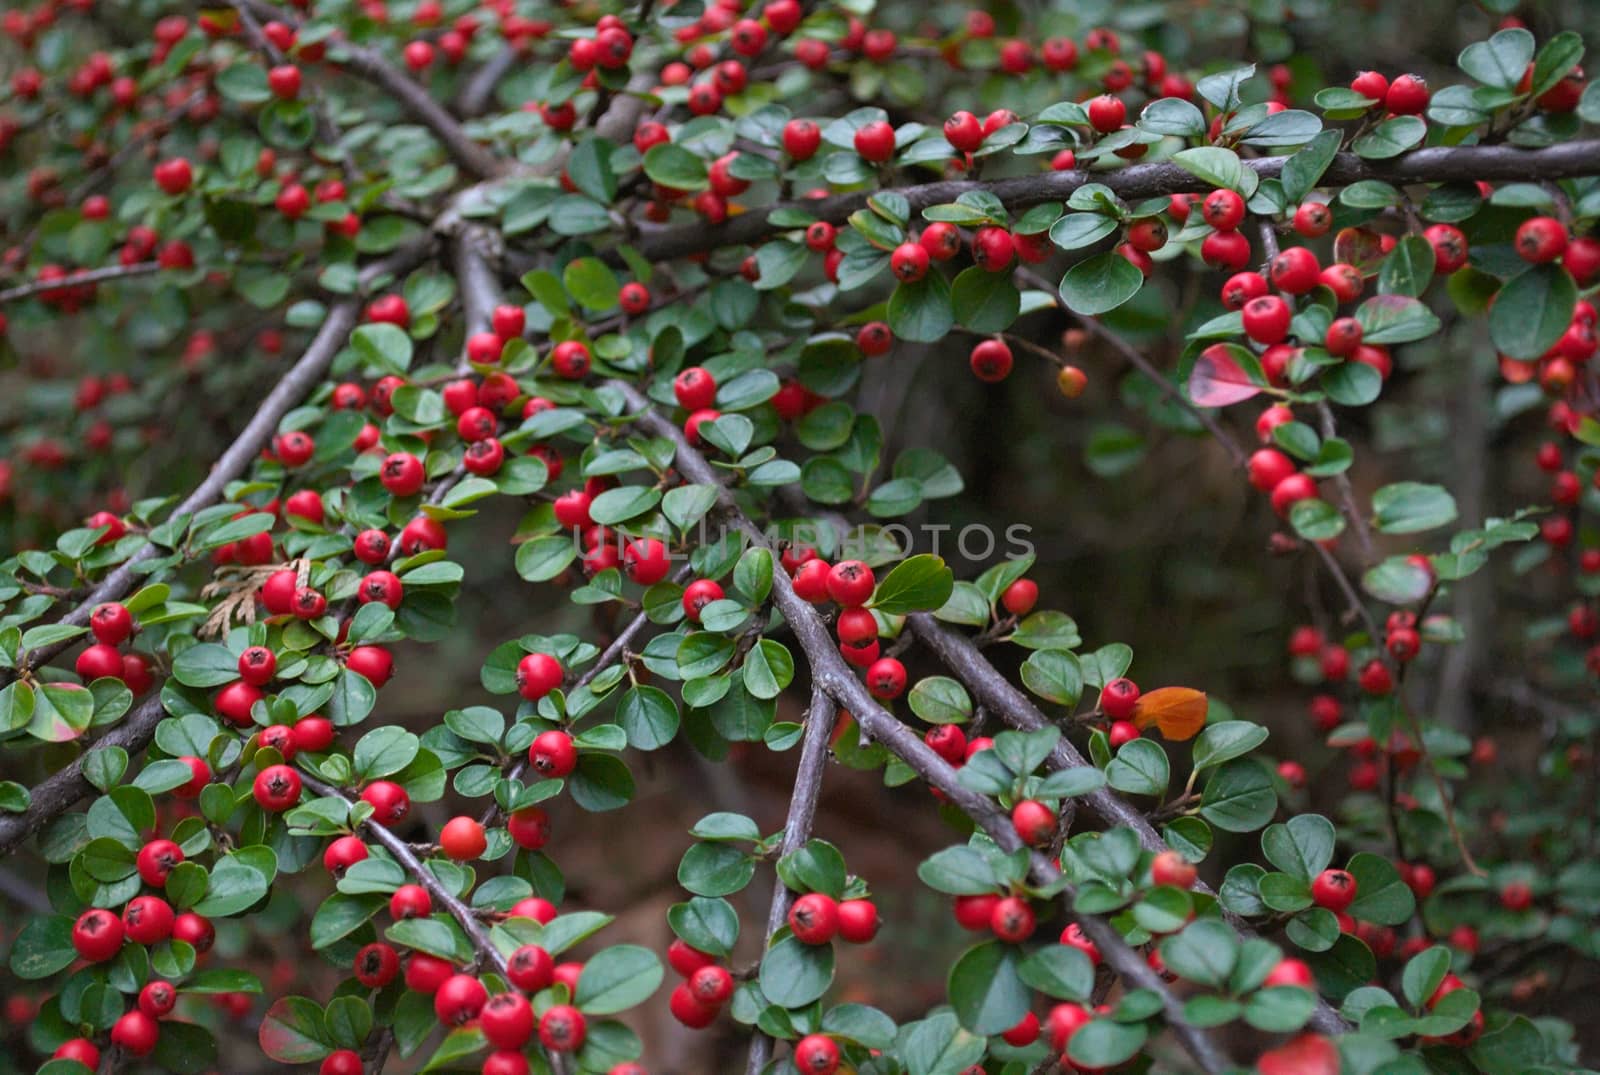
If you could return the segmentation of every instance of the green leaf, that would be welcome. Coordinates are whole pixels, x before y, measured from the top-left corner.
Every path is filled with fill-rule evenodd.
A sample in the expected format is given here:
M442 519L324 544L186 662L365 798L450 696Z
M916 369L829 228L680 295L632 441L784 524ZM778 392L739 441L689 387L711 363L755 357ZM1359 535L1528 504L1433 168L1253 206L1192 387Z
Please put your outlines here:
M738 914L726 900L695 897L686 902L673 905L668 912L668 921L675 934L696 950L721 958L729 958L739 935L740 925Z
M35 980L49 977L66 967L78 958L72 943L73 920L61 915L42 915L28 918L12 943L9 959L10 970L20 979Z
M784 1008L800 1008L812 1003L822 996L831 984L834 976L834 953L831 945L811 946L803 944L790 934L777 941L765 954L760 965L759 982L762 993L770 1002Z
M1410 888L1402 880L1392 862L1385 858L1366 852L1359 852L1351 858L1348 868L1358 884L1356 898L1348 909L1348 913L1358 920L1393 926L1409 921L1415 910L1415 897Z
M1115 217L1092 212L1079 212L1062 216L1051 228L1049 234L1052 241L1059 249L1070 251L1094 245L1117 230L1119 223Z
M1309 814L1295 816L1285 823L1272 825L1262 833L1262 846L1267 859L1279 869L1298 879L1309 883L1332 862L1335 845L1335 832L1333 824L1320 815Z
M1545 354L1563 335L1570 323L1577 300L1577 290L1572 278L1562 266L1555 264L1534 265L1507 282L1497 295L1489 315L1490 338L1495 348L1510 358L1532 362Z
M187 648L177 655L173 664L173 676L183 685L200 688L216 687L239 680L239 657L225 646L212 643L202 643Z
M1163 748L1149 739L1139 738L1125 743L1105 770L1108 783L1117 790L1129 794L1159 796L1165 793L1170 777L1170 764Z
M1180 932L1163 940L1160 946L1161 958L1166 967L1181 978L1197 984L1221 988L1227 983L1239 955L1239 939L1230 927L1215 919L1200 919L1191 923Z
M1071 708L1077 705L1083 689L1083 679L1077 656L1068 651L1056 649L1044 649L1033 652L1020 668L1021 679L1030 692L1048 701Z
M1067 945L1051 944L1034 950L1018 966L1019 977L1030 988L1054 998L1087 1003L1092 993L1095 977L1094 967L1083 952Z
M983 1059L987 1051L987 1038L974 1035L962 1028L954 1014L946 1010L937 1012L927 1019L907 1026L903 1051L908 1075L958 1075Z
M1267 739L1269 734L1266 728L1247 721L1231 720L1208 725L1197 736L1192 751L1194 769L1203 770L1243 756Z
M605 312L617 307L620 285L614 273L603 261L593 257L579 257L568 263L563 271L563 283L567 292L590 312Z
M951 1005L963 1027L975 1034L994 1035L1010 1029L1027 1013L1030 997L1029 988L1018 972L1021 961L1020 951L1014 946L991 940L976 945L965 952L952 967L948 981L948 991Z
M1122 1064L1137 1054L1144 1046L1148 1037L1148 1028L1144 1022L1125 1023L1103 1018L1096 1019L1075 1032L1069 1042L1067 1057L1082 1067L1106 1069Z
M574 1004L587 1015L615 1014L641 1003L654 993L663 979L663 969L659 960L649 949L632 945L619 945L605 949L585 962L574 996Z
M1009 327L1015 320L1020 310L1020 294L1006 274L987 271L977 266L971 266L957 275L952 286L951 295L955 319L969 330L984 333L1000 332Z
M676 705L668 694L653 686L633 687L623 695L618 707L618 721L628 738L629 745L640 750L656 750L670 743L676 735L680 724L680 716Z
M955 315L949 282L939 271L931 271L919 281L898 284L890 297L887 308L887 321L895 337L909 342L932 343L942 339L955 324Z
M1219 147L1198 147L1179 151L1173 155L1172 161L1211 186L1233 190L1246 194L1251 193L1246 188L1245 168L1235 152Z
M1367 159L1390 159L1420 144L1426 136L1427 124L1421 117L1406 115L1385 120L1352 141L1351 148L1357 155Z
M1287 201L1291 204L1300 203L1317 186L1326 170L1333 160L1342 142L1342 132L1335 130L1325 130L1292 155L1285 163L1280 179Z
M654 182L680 190L691 191L703 188L709 182L706 162L684 147L668 142L651 147L643 157L644 173Z
M392 775L403 769L415 759L420 750L420 739L414 734L400 727L387 726L374 729L356 743L353 753L353 761L356 774L364 780Z
M1276 807L1276 791L1271 778L1260 764L1253 759L1241 758L1226 763L1215 771L1207 781L1203 793L1202 817L1217 827L1232 832L1250 832L1270 822Z
M1087 259L1073 266L1062 279L1059 290L1064 301L1073 312L1083 316L1096 316L1117 308L1134 296L1143 284L1144 278L1139 269L1116 252L1108 252Z
M1534 56L1535 40L1531 32L1521 28L1509 28L1498 32L1487 41L1470 44L1458 55L1458 66L1467 74L1485 85L1504 90L1514 90Z
M677 875L680 885L694 894L709 897L727 896L742 890L755 875L756 860L738 848L728 844L701 841L691 846L681 859Z
M953 574L942 558L927 553L907 558L895 567L877 585L868 606L885 615L897 615L936 609L942 606L949 598L954 586Z
M1423 599L1431 588L1433 581L1431 574L1426 568L1401 557L1391 557L1364 573L1362 580L1363 588L1371 595L1379 600L1398 605L1412 604Z
M412 359L413 348L411 339L405 331L394 325L386 323L363 324L351 333L351 345L357 354L379 370L392 373L403 373L408 370Z
M1392 345L1424 339L1436 333L1440 327L1439 319L1429 308L1419 301L1404 295L1391 294L1375 296L1363 303L1357 310L1355 315L1363 330L1364 343Z
M1457 518L1456 504L1450 493L1441 486L1412 482L1399 482L1382 487L1373 493L1374 524L1380 532L1394 534L1415 533L1446 525Z
M1420 235L1403 236L1384 260L1379 273L1379 290L1383 293L1416 297L1423 294L1434 277L1436 258L1432 245Z
M994 892L1000 883L990 859L973 847L958 846L941 850L920 863L917 870L918 876L924 884L937 891L953 895L972 895Z
M1402 991L1408 1003L1415 1008L1420 1008L1439 986L1452 961L1450 950L1443 945L1436 945L1425 950L1408 961L1402 973Z
M272 1059L284 1064L308 1064L319 1060L333 1051L322 1008L313 1001L303 997L289 996L275 1001L263 1016L258 1035L261 1051Z
M1534 68L1530 95L1537 98L1561 82L1582 59L1585 51L1582 36L1571 30L1563 30L1550 38L1539 50L1534 60Z

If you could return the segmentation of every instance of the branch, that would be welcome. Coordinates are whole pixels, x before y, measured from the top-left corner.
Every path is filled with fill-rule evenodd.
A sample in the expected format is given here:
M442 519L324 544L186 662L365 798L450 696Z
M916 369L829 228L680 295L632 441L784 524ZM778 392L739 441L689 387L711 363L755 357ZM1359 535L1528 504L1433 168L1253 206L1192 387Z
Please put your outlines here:
M435 904L448 912L458 923L482 958L486 956L503 977L507 972L507 959L494 945L471 909L452 893L416 855L409 844L390 831L387 827L369 819L362 827L400 863L430 895ZM321 796L330 796L350 801L341 789L302 769L303 784Z
M1319 187L1344 187L1363 180L1379 180L1395 184L1465 180L1497 181L1566 178L1600 173L1600 140L1584 140L1529 151L1504 145L1422 148L1386 161L1369 161L1350 153L1338 153L1320 181ZM988 191L1008 208L1017 209L1051 201L1064 201L1076 190L1089 183L1100 183L1128 202L1177 193L1209 191L1212 187L1175 163L1155 162L1103 172L1065 171L987 181L945 181L900 188L914 216L929 206L951 202L964 193ZM753 244L788 228L770 222L772 213L780 209L799 209L813 217L839 225L879 192L868 191L753 209L714 227L699 223L664 228L642 236L635 246L644 258L655 262L727 246ZM1289 156L1241 160L1263 179L1279 176Z
M430 130L457 164L474 177L481 179L503 174L509 167L509 163L467 135L460 123L427 91L377 52L348 43L340 43L331 58L342 68L387 92L415 119ZM299 19L266 0L240 0L257 18L299 26Z
M813 685L812 698L806 719L804 737L783 837L777 852L780 858L796 851L809 839L817 806L835 714L834 702L824 691ZM776 879L766 927L764 950L778 930L784 925L792 899L790 890L781 877ZM770 1058L773 1040L758 1029L752 1039L747 1065L747 1075L760 1075Z
M30 790L30 805L24 813L0 815L0 856L9 855L26 839L82 799L98 791L82 775L86 759L96 750L117 746L134 756L152 741L156 727L166 715L159 693L147 699L131 712L124 720L66 766Z
M153 260L127 265L117 265L76 272L57 280L39 280L0 291L0 305L39 294L66 289L82 285L146 275L160 271L162 267L158 261Z
M359 317L362 292L384 277L401 272L421 262L432 249L431 238L409 244L360 273L360 291L330 308L321 327L300 359L294 364L261 403L251 420L213 465L210 473L173 512L172 518L195 513L219 501L227 485L244 473L271 439L284 415L301 403L325 375ZM137 565L156 556L156 545L149 542L108 576L59 622L73 626L86 626L96 605L120 599L134 586ZM74 642L69 640L30 651L18 663L19 668L37 667L53 659ZM9 682L17 671L0 674L0 681Z
M1024 731L1033 731L1053 725L1035 705L988 661L968 637L942 624L925 612L908 615L907 624L917 639L929 648L971 691L977 704L1000 717L1008 726ZM1145 815L1108 788L1103 787L1080 797L1105 825L1131 828L1147 851L1159 852L1169 847ZM1054 769L1084 768L1092 764L1063 736L1046 762ZM1320 999L1311 1024L1326 1033L1338 1033L1347 1029L1335 1011ZM1241 936L1254 936L1254 931L1245 921L1218 904L1222 916ZM1194 886L1202 892L1212 892L1202 881Z
M961 784L955 769L924 743L922 739L879 705L839 654L828 627L810 604L796 594L786 571L773 572L772 600L790 625L807 658L815 687L849 710L865 733L895 754L977 823L1003 850L1013 851L1022 846L1012 823L990 800ZM1205 1030L1191 1025L1184 1017L1183 1006L1161 979L1108 922L1093 916L1074 916L1087 936L1099 947L1104 958L1125 981L1160 996L1168 1025L1200 1067L1207 1072L1221 1072L1233 1066ZM688 481L721 485L717 472L685 439L680 428L654 411L646 398L630 383L615 381L610 384L622 393L629 409L650 433L674 441L678 470ZM719 508L745 540L766 547L766 536L735 504L731 493L724 487L719 495ZM1039 887L1057 886L1070 901L1074 887L1063 882L1058 868L1042 855L1032 854L1030 875Z
M518 58L518 52L508 45L486 62L463 83L454 103L454 112L463 117L475 117L485 111L496 86L514 67Z
M243 474L272 436L282 416L298 404L324 376L358 316L361 299L353 297L330 308L322 326L304 354L263 401L256 414L213 467L210 474L177 509L174 515L193 514L219 500L227 484ZM24 814L0 816L0 855L11 852L28 836L96 790L81 775L86 752L31 791L30 807ZM59 622L83 627L97 605L121 598L131 589L136 578L135 566L155 556L155 546L149 542L109 576ZM95 747L117 745L134 754L147 746L165 713L158 695L147 700L97 742ZM432 245L429 241L406 247L362 272L363 285L420 262ZM38 648L25 655L18 667L35 667L52 659L69 646L71 641ZM8 681L17 675L14 669L5 676Z

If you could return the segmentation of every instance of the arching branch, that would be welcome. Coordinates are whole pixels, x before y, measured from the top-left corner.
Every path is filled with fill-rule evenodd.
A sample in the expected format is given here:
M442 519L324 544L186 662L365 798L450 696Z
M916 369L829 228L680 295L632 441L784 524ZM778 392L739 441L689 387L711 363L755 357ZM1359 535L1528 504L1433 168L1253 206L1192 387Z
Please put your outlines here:
M807 658L814 685L851 712L864 732L896 755L978 824L1004 850L1013 851L1022 846L1012 824L990 799L963 786L954 768L924 743L922 739L879 705L844 661L826 625L812 606L796 593L786 571L773 572L772 600L790 625ZM1108 922L1094 916L1073 916L1123 981L1161 996L1168 1026L1203 1071L1221 1072L1234 1066L1208 1032L1186 1021L1182 1004L1161 979ZM654 411L649 401L628 382L611 382L625 397L629 409L648 432L674 441L678 470L690 481L721 486L716 470L687 442L680 428ZM747 542L766 546L766 537L723 488L718 503L724 518ZM1042 855L1032 854L1030 876L1040 887L1058 886L1070 903L1074 888L1063 881L1059 869Z
M511 164L491 150L472 139L457 120L423 87L375 51L348 43L340 43L331 57L345 70L385 91L420 123L431 131L454 161L474 178L483 179L503 174ZM266 0L241 0L242 4L258 19L299 26L299 18Z
M1338 153L1317 186L1342 187L1369 179L1398 184L1471 180L1506 181L1567 178L1600 174L1600 140L1585 140L1528 150L1505 145L1423 148L1383 161L1366 160L1352 153ZM1104 172L1066 171L992 180L955 180L895 188L908 202L913 216L930 206L952 202L962 194L983 191L993 194L1009 209L1019 209L1050 201L1063 201L1087 183L1102 184L1122 198L1133 201L1177 193L1208 191L1212 186L1174 162L1152 162ZM755 209L715 226L699 223L670 227L642 236L635 246L646 259L658 261L728 246L753 244L787 228L771 222L771 214L777 209L798 209L818 219L840 224L880 192L870 191ZM1240 161L1264 179L1279 176L1290 156L1274 156Z

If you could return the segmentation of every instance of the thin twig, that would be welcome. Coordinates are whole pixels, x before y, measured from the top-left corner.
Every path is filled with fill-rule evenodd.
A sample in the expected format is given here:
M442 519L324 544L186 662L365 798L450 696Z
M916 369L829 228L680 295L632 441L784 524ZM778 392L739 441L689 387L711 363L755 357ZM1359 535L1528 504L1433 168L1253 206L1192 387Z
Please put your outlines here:
M1077 324L1118 353L1126 361L1144 374L1167 399L1177 404L1194 417L1229 454L1235 467L1243 467L1247 461L1247 453L1210 410L1199 408L1138 350L1094 318L1071 314ZM1050 294L1057 292L1054 285L1033 270L1025 268L1018 269L1018 276L1034 287Z
M782 840L777 852L780 858L796 851L809 839L817 807L835 715L833 700L822 690L813 685L811 702L806 718L804 736ZM767 921L765 939L767 945L785 922L793 895L781 877L776 879ZM758 1029L751 1042L746 1070L748 1075L759 1075L771 1057L772 1039Z
M76 286L147 275L160 271L162 267L159 261L152 260L126 265L117 265L75 272L60 279L47 281L39 280L0 291L0 304L20 300L34 295L69 289Z

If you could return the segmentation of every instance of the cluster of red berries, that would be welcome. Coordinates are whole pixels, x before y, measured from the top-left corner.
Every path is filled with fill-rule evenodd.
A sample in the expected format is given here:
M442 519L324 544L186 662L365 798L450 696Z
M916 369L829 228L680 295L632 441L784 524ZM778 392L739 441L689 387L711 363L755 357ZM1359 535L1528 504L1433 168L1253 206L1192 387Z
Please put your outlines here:
M667 951L668 964L684 981L674 987L669 998L669 1009L674 1018L683 1025L692 1029L702 1029L713 1023L733 994L735 983L732 973L712 956L698 950L679 939L670 944Z
M70 939L79 957L90 963L105 963L119 956L126 942L149 946L172 940L190 945L199 956L210 950L215 938L215 929L206 918L193 912L177 913L162 896L145 894L129 898L120 916L102 907L85 910L74 923ZM173 1012L178 996L176 987L164 980L154 978L139 991L136 1004L112 1024L110 1041L134 1057L146 1057L156 1048L160 1034L159 1021ZM180 846L169 839L157 838L147 841L136 854L135 865L140 881L154 889L162 889L170 873L186 858ZM98 1058L98 1049L84 1038L65 1042L55 1055L91 1063L90 1056Z
M91 614L89 627L96 641L77 655L74 667L76 673L86 684L102 677L121 680L137 696L149 691L154 683L153 665L149 657L134 651L123 652L120 648L134 634L136 626L133 616L125 606L114 601L98 605Z

